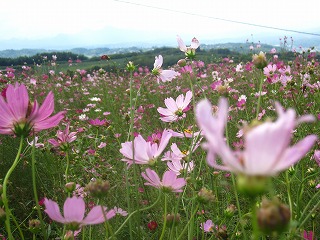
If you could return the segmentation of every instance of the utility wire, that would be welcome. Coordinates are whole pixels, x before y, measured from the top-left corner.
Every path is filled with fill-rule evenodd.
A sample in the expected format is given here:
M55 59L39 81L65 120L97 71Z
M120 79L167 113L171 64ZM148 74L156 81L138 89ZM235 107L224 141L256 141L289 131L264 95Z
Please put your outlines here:
M123 0L112 0L114 1L123 3L128 4L139 6L156 9L171 12L189 15L206 18L222 21L228 22L245 25L263 28L271 29L276 30L289 32L302 34L316 36L320 37L320 34L316 33L307 32L289 29L275 27L271 26L256 24L252 23L233 20L222 18L215 17L199 14L188 12L176 10L154 6L137 3L125 1Z

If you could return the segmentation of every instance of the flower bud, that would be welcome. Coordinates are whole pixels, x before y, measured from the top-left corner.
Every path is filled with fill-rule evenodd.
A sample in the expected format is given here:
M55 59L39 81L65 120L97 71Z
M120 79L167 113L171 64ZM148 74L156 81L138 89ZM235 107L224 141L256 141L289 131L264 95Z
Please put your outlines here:
M72 193L76 188L76 183L73 182L69 182L65 184L65 189L67 193Z
M272 200L263 199L260 209L259 209L257 214L258 224L261 231L267 234L274 232L280 233L284 231L287 227L290 221L290 211L289 207L284 204L283 204L276 198Z
M153 231L157 229L156 228L158 227L158 225L156 221L150 221L147 225L149 229L149 230Z
M179 224L180 220L180 214L178 213L176 214L168 214L166 217L167 223L169 227L177 225L178 222Z
M232 217L236 211L237 209L235 205L234 204L230 204L225 210L225 212L224 210L226 216L228 217Z
M260 52L257 56L257 54L255 54L252 56L252 60L253 64L257 67L256 68L263 70L262 69L267 66L267 62L265 52L264 54L261 50Z
M178 66L182 67L186 66L186 60L184 59L180 59L180 61L179 59L177 63L178 65Z
M224 226L219 226L217 232L218 239L228 240L226 239L228 239L228 235L226 226L222 225Z
M200 203L205 204L212 202L215 200L215 196L213 195L212 190L209 190L205 188L202 188L198 193L198 194L197 198Z
M97 198L104 197L106 195L110 188L110 184L109 181L99 180L95 180L97 181L90 182L86 187L87 191L92 195L90 196L97 197Z
M29 220L29 230L34 234L38 233L41 229L41 222L37 219L33 219Z
M0 223L5 221L6 217L6 213L3 208L0 208Z

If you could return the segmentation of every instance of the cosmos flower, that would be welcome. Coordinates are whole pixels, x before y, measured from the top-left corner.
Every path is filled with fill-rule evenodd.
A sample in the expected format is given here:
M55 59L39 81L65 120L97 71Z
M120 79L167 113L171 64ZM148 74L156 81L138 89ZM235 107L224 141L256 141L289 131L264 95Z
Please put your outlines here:
M137 164L146 164L153 165L157 160L157 159L161 154L167 145L172 135L169 131L165 129L162 134L159 144L155 142L148 142L140 135L138 135L134 140L132 145L132 141L126 142L121 144L120 154L121 153L125 158L121 160L127 162L129 166L134 163ZM134 150L133 152L133 148L134 146Z
M83 226L88 225L99 224L104 222L110 219L115 216L115 210L113 209L107 211L106 207L103 207L99 205L92 208L84 219L85 209L85 203L83 198L74 196L70 198L67 198L64 204L64 216L61 215L58 204L54 201L45 198L44 203L45 207L46 207L45 211L52 220L62 223L67 225L67 229L72 231L78 230ZM103 208L105 212L102 211Z
M177 178L177 176L175 172L171 171L167 171L163 174L162 181L160 179L157 173L149 168L148 168L144 171L146 172L141 173L142 177L148 181L144 184L148 185L164 190L164 191L175 192L182 192L181 188L185 186L186 182L184 178Z
M209 165L215 168L251 176L271 176L290 167L304 157L313 145L317 139L317 135L310 135L301 140L293 146L289 146L294 128L300 123L314 120L313 116L306 115L296 119L296 114L293 109L289 109L285 112L280 104L276 102L276 109L279 116L275 122L265 122L259 125L253 127L244 133L244 150L235 152L231 150L224 140L224 128L227 122L228 110L227 99L221 99L219 103L219 111L214 117L212 114L212 106L208 100L204 100L199 103L196 108L196 115L198 124L202 130L203 134L207 140L203 147L208 151L207 157L207 161ZM218 164L215 158L217 154L222 160L222 165Z
M152 71L152 74L156 76L159 84L160 80L163 82L171 81L174 78L180 75L178 72L171 70L162 70L161 67L163 63L163 59L162 55L157 56L155 58L154 67Z
M157 111L162 115L160 119L165 122L173 122L186 117L185 111L189 110L189 105L191 101L192 96L192 92L188 91L185 98L183 94L182 94L178 96L176 100L170 97L165 99L164 102L167 108L158 107Z
M77 132L73 132L69 133L69 124L67 124L65 129L64 131L58 130L56 135L57 137L57 139L50 139L47 141L55 147L67 147L69 143L70 143L76 140L77 136L76 137Z
M9 84L7 88L4 96L0 96L0 134L14 134L17 136L22 136L27 137L31 131L38 132L42 130L51 128L57 126L64 116L65 112L62 111L51 117L50 116L54 110L54 97L52 92L49 93L40 107L36 99L33 103L30 102L26 86L22 84L16 83L15 86Z
M177 36L177 40L179 47L182 52L184 52L188 59L194 60L193 59L195 58L195 54L196 50L200 45L198 40L195 37L192 39L190 47L187 47L183 41L180 36Z

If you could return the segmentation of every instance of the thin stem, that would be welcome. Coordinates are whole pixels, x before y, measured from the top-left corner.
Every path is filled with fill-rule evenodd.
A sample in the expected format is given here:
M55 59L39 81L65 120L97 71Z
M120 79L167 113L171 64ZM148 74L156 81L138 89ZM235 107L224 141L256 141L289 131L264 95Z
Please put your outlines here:
M167 196L168 195L164 194L164 221L161 235L159 240L162 240L164 236L166 227L167 220L166 215L167 217Z
M285 174L286 174L286 181L287 189L288 197L290 212L290 217L292 221L293 215L293 207L292 203L291 190L290 182L289 178L288 169Z
M68 151L66 151L66 160L67 162L65 172L65 180L67 184L68 182L68 175L69 165L70 163Z
M33 189L35 204L36 202L36 207L38 214L41 225L41 228L43 233L44 239L47 239L47 235L45 229L45 225L43 221L42 214L40 208L38 196L37 192L36 179L35 159L35 141L33 141L32 152L32 179Z
M198 210L199 206L199 204L198 204L195 209L190 218L188 222L180 234L177 239L178 240L182 239L184 233L187 229L189 225L191 222L192 220L193 222L194 217L196 214Z
M299 228L301 228L310 217L316 210L320 205L320 201L317 202L317 203L311 211L310 210L308 214L303 221L301 220L302 218L305 214L312 203L314 199L319 199L320 195L320 191L318 191L312 198L308 203L303 212L301 215L300 221L301 223L299 224Z
M258 226L257 213L256 199L254 198L251 203L252 214L251 218L252 220L253 234L252 239L255 240L259 240L260 235Z
M258 116L260 111L261 99L261 94L262 96L261 92L262 92L263 79L264 78L260 77L259 93L258 102L256 112L256 119L258 119Z
M3 184L3 189L2 198L3 204L5 208L6 215L5 226L8 234L8 238L9 240L13 240L14 239L11 231L10 218L11 212L9 208L7 194L7 186L9 178L12 173L16 167L19 161L21 152L22 151L23 141L24 140L23 136L21 136L20 141L19 148L15 159L12 165L8 171L5 177Z
M152 205L151 205L145 208L136 210L130 214L127 218L117 230L111 237L110 239L115 237L125 225L131 218L132 216L138 212L140 212L153 208L159 201L161 196L160 191L157 199Z

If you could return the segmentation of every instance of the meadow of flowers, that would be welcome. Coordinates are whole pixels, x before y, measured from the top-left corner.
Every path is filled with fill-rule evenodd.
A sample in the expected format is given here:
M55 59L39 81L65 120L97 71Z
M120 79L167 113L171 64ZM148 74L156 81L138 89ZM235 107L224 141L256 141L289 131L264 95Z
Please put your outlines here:
M318 139L320 116L320 66L314 49L297 50L294 61L283 61L272 48L268 53L260 52L257 46L250 62L234 62L232 56L222 59L217 63L205 63L197 58L197 50L201 43L194 37L187 46L181 38L176 37L181 53L181 60L169 69L161 68L166 56L156 55L153 70L130 61L122 73L107 72L103 69L91 73L81 68L73 74L56 71L56 56L46 57L50 65L18 68L10 67L0 73L2 91L0 98L0 132L1 136L0 187L0 239L190 239L320 239L320 143ZM102 61L111 61L103 56Z

